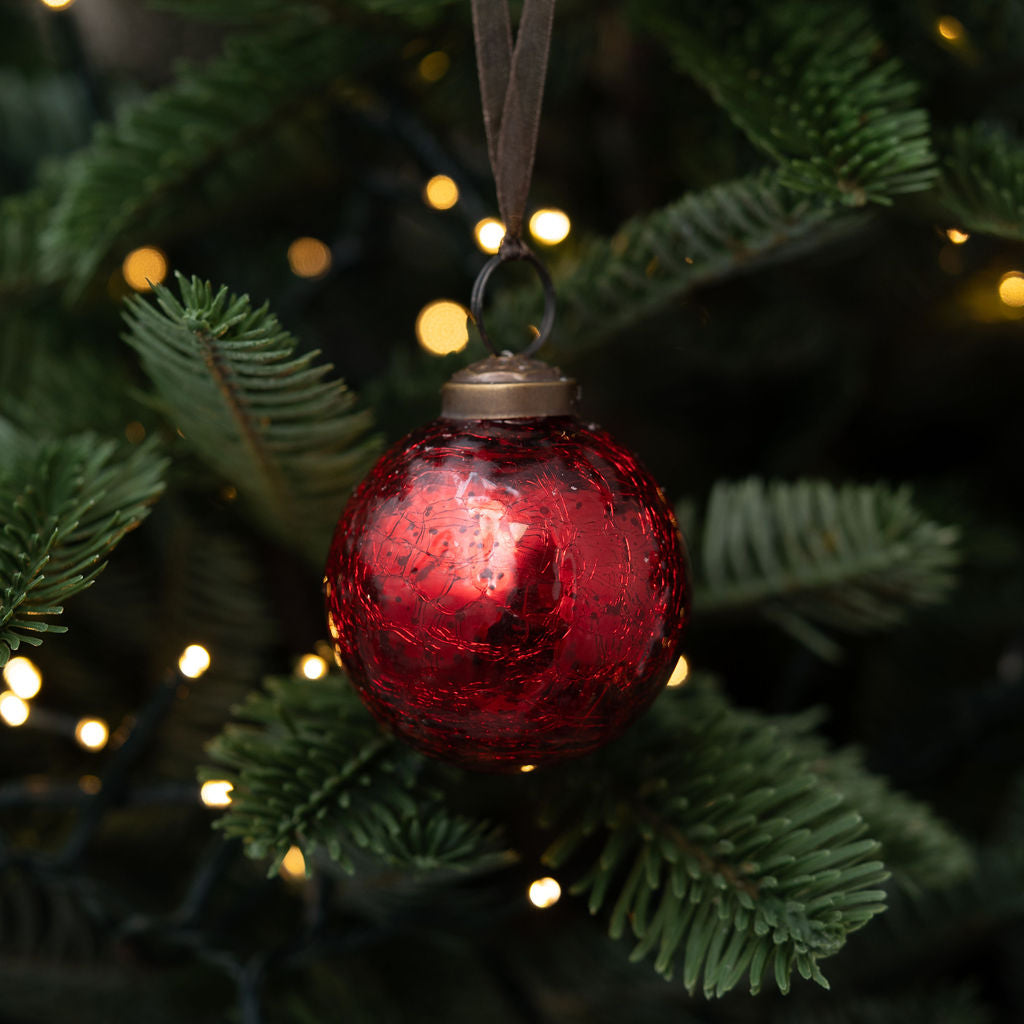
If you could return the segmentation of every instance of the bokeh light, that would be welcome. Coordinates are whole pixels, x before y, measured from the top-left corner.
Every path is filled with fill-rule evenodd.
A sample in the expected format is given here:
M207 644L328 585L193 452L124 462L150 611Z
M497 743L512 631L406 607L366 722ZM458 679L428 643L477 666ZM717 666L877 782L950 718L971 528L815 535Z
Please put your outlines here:
M202 645L193 644L186 647L179 658L178 665L180 672L188 678L196 679L203 675L210 665L211 661L209 653Z
M437 82L446 75L451 65L451 61L448 55L442 51L433 51L423 57L418 64L418 73L424 81L432 83Z
M547 245L556 245L565 239L570 232L571 224L569 217L560 209L538 209L529 219L529 230L536 240Z
M328 668L328 664L323 658L313 654L307 654L301 658L298 667L299 674L307 679L312 680L320 679L327 674Z
M83 718L77 724L75 730L75 739L83 748L95 751L101 750L106 746L109 736L109 730L107 725L103 720L95 718Z
M484 251L492 254L497 253L505 234L505 227L501 221L491 217L480 220L474 227L474 236L478 246Z
M127 254L122 263L122 273L127 284L134 290L140 292L151 291L152 285L161 283L167 276L168 264L166 256L161 249L151 246L144 246L133 250Z
M528 898L534 906L542 909L550 907L557 903L561 895L561 888L558 882L552 877L543 877L532 882L528 890Z
M23 700L30 700L38 694L41 688L42 676L39 670L31 660L23 656L19 656L9 660L3 669L2 675L4 682L12 693Z
M28 720L30 712L29 704L24 700L8 690L0 696L0 717L8 726L15 727L21 726Z
M1014 308L1024 306L1024 273L1014 270L1006 273L1000 279L998 286L999 299L1006 305Z
M147 432L145 426L138 420L127 423L124 432L127 440L132 444L137 445L142 443L145 439Z
M965 28L961 21L955 17L950 15L943 15L936 21L936 31L942 38L950 42L956 42L961 40L965 35Z
M281 872L284 877L291 880L299 880L305 878L306 872L306 866L304 857L302 852L298 846L292 845L286 854L281 864Z
M290 269L297 276L309 279L319 278L325 275L330 268L332 261L331 251L324 241L313 237L303 236L292 241L287 250L287 257Z
M203 804L209 807L225 807L230 805L232 801L233 784L226 780L208 780L202 784L200 791L200 798Z
M689 673L689 668L688 663L685 657L680 657L666 685L669 687L677 687L683 684L687 680Z
M41 0L41 3L46 7L52 10L64 10L72 6L75 0Z
M969 233L953 228L946 229L946 237L955 245L960 245L966 242L970 237Z
M458 187L453 179L446 175L441 174L431 177L423 189L424 201L430 206L438 210L447 210L453 207L458 201L459 195Z
M443 355L460 351L468 343L467 309L459 303L449 300L436 300L423 307L416 318L415 332L420 345L427 351L436 355Z

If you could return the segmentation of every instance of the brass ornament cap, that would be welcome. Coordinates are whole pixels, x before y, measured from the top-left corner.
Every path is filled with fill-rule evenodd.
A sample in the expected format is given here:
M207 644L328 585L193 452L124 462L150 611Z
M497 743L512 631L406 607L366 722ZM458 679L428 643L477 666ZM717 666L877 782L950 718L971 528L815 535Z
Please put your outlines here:
M442 419L514 419L519 418L575 415L579 391L576 381L562 375L560 369L519 354L505 353L498 356L493 355L456 372L442 388Z

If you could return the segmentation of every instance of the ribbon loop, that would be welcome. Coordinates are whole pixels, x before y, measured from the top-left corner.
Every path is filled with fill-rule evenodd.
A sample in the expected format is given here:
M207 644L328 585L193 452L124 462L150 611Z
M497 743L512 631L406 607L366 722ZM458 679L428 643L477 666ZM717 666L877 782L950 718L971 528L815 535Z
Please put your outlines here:
M525 0L514 46L507 0L472 0L472 12L486 136L501 218L505 225L506 235L502 247L503 258L521 258L526 246L521 241L524 216L534 161L552 28L555 0Z

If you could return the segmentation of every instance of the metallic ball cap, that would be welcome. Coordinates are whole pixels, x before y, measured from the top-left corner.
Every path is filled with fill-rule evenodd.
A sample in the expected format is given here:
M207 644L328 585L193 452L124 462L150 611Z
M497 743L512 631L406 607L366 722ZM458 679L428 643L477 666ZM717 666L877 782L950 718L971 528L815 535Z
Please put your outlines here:
M442 419L509 419L535 417L575 415L579 389L576 381L562 375L560 370L540 361L506 351L499 356L490 356L455 373L442 389Z

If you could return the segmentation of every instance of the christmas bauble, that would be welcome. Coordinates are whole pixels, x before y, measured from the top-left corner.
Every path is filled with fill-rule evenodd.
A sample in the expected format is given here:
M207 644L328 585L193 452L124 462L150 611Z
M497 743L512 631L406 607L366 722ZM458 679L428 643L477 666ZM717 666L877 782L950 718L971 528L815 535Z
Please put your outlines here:
M517 357L490 358L457 376L446 388L443 417L408 436L384 455L351 498L339 522L327 563L325 585L329 627L343 664L366 704L380 720L422 752L472 768L515 771L592 751L622 731L656 696L675 664L688 611L689 585L682 545L670 505L634 456L602 431L570 415L575 388L552 368Z

